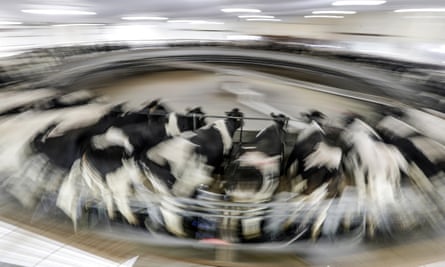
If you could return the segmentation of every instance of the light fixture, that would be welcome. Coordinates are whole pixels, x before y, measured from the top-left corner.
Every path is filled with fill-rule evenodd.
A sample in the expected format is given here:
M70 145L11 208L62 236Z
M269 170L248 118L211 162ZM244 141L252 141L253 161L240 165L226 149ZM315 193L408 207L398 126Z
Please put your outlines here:
M171 23L192 23L196 21L191 20L169 20L166 22Z
M445 19L445 16L429 16L423 15L425 16L405 16L402 18L409 19Z
M399 13L417 12L445 12L445 8L418 8L414 9L402 9L394 10L394 12Z
M168 18L166 17L162 17L154 16L156 17L150 16L127 16L120 19L125 20L168 20Z
M225 23L223 22L207 21L206 21L195 21L197 22L192 22L192 24L206 24L221 25Z
M331 4L334 6L351 6L368 5L381 5L386 3L386 1L380 0L346 0L342 1L336 1Z
M312 14L356 14L356 11L335 11L331 10L333 11L313 11Z
M18 25L23 24L22 22L12 21L0 21L0 25Z
M243 8L224 8L226 9L221 9L222 12L229 13L261 13L261 10L257 9Z
M246 21L275 21L279 22L277 21L282 21L281 19L269 18L249 18L251 19L246 19Z
M200 20L169 20L166 22L171 23L175 23L192 24L224 24L223 22L208 21Z
M337 19L344 18L344 16L330 15L306 15L308 16L304 16L304 18L335 18Z
M54 24L50 26L57 27L63 27L80 26L102 26L107 24L93 23L74 23L72 24Z
M268 15L241 15L237 17L240 18L263 18L272 19L276 17L269 15Z
M63 9L28 9L24 10L20 10L24 13L34 14L47 15L96 15L96 12L86 11L75 10Z

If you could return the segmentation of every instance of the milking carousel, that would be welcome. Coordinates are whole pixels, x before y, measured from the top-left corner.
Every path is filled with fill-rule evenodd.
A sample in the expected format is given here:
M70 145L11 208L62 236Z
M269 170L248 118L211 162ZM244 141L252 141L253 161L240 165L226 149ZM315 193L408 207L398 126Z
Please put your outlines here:
M382 61L368 59L367 68L361 69L338 54L316 49L307 54L258 42L242 44L206 44L200 42L168 47L119 45L61 48L42 49L31 52L49 56L40 58L42 62L26 63L26 72L18 72L23 61L17 55L18 64L3 65L0 77L1 94L5 103L0 110L2 135L0 159L1 185L5 200L18 203L14 211L3 209L2 218L23 223L52 221L65 226L72 233L92 233L116 242L133 242L144 246L168 248L212 249L231 252L231 256L215 256L219 266L235 266L233 252L290 253L302 258L328 251L348 255L344 250L382 245L389 246L442 236L445 213L445 160L443 103L417 93L414 80L406 81L406 75L371 70ZM434 67L418 64L406 69L406 73Z

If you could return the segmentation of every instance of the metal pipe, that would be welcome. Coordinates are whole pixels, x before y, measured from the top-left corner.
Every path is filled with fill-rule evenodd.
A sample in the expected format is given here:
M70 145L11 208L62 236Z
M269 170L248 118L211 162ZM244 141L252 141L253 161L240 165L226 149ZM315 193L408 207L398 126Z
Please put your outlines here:
M269 121L277 120L290 121L303 122L303 120L301 119L288 119L284 118L284 119L279 118L263 117L238 117L234 116L218 115L205 115L194 114L190 115L181 115L186 117L201 118L220 118L225 119L230 118L237 119L256 120L271 120ZM149 113L148 116L167 116L169 115L164 113L160 113L152 112L154 113ZM138 113L144 113L142 112L135 112Z

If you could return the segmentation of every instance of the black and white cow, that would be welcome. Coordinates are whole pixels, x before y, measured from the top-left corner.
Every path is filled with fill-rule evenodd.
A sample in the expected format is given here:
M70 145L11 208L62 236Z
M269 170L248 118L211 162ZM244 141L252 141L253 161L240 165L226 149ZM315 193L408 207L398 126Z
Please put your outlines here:
M342 152L340 148L332 144L326 137L325 132L322 127L322 121L326 116L318 111L312 111L303 115L307 120L309 125L298 134L296 142L287 160L285 170L287 175L292 179L300 175L302 179L302 183L296 185L296 187L305 187L304 193L309 194L324 183L326 183L337 177L342 157ZM299 191L304 188L294 188L293 190Z
M141 157L148 150L165 139L180 135L181 133L194 130L201 127L205 124L204 114L200 107L188 110L186 114L178 114L174 112L167 113L163 116L159 112L155 114L156 118L148 123L139 123L126 125L122 127L112 127L106 133L92 137L91 146L85 152L82 158L81 164L82 174L90 189L97 195L104 199L106 204L109 217L114 219L113 199L117 209L131 224L137 224L136 218L131 211L129 206L128 199L135 184L144 184L139 178L138 163Z
M408 164L400 151L393 145L385 143L375 130L361 119L357 117L352 117L347 120L345 129L341 137L345 147L345 154L343 163L346 173L352 177L357 188L358 200L358 213L366 212L366 218L369 225L368 234L374 235L376 227L380 229L388 229L387 221L389 212L393 210L397 205L400 194L401 173L407 173L408 169Z
M242 144L234 159L230 162L225 171L226 184L225 193L234 202L262 203L270 200L278 187L282 169L281 165L284 155L284 146L286 131L285 129L289 118L282 114L276 115L272 113L273 123L257 133L253 140ZM225 214L229 215L221 221L219 228L225 229L223 238L237 242L253 242L261 240L265 237L263 226L266 220L265 215L268 211L265 209L253 209L256 211L231 212ZM210 220L203 218L194 218L198 221L197 226L198 230L203 231L199 225L206 223L209 224ZM234 215L242 216L244 218L238 218Z
M228 181L227 185L226 194L232 197L233 201L243 201L253 202L264 201L271 198L278 185L281 169L281 163L283 159L284 153L285 128L287 124L288 118L282 114L276 115L272 113L271 115L274 120L274 123L260 131L251 142L242 145L239 155L232 163L231 170L227 176Z
M408 185L415 185L422 193L422 197L426 197L430 199L430 203L425 204L421 201L414 201L411 196L410 199L416 204L409 204L410 211L420 210L424 212L421 214L428 214L427 210L431 208L431 204L435 204L440 212L427 218L434 225L442 223L444 210L443 200L445 171L443 163L445 163L445 146L425 135L417 129L405 121L405 112L401 109L384 113L386 116L378 123L376 128L383 140L387 143L395 146L402 154L408 163L407 171ZM401 222L403 226L410 227L417 222L419 218L412 213L406 213L404 209L399 212L405 214Z
M90 146L90 141L92 137L106 132L111 127L122 127L126 125L137 123L149 123L148 114L154 110L159 109L165 110L165 107L160 107L159 100L154 100L140 110L132 112L123 112L123 104L113 106L107 113L91 124L84 125L77 128L70 129L61 133L56 131L59 124L55 123L49 126L35 137L31 144L33 150L37 153L45 155L51 163L55 166L65 170L69 170L75 161L80 158L86 148ZM59 149L63 146L63 150Z
M5 91L0 93L3 103L0 109L0 117L2 116L18 114L23 111L25 111L32 107L34 103L43 102L47 101L50 99L57 97L58 93L56 91L48 89L34 89L36 90L18 91Z
M425 136L417 129L405 121L403 119L405 115L403 109L390 109L384 113L385 117L377 124L376 129L384 141L397 147L402 153L410 165L412 170L418 170L422 172L424 176L430 179L439 175L443 171L442 166L445 161L445 146Z
M14 103L8 103L11 107L8 109L0 111L0 116L9 115L19 114L27 111L34 110L42 111L47 110L52 110L72 107L85 105L91 103L97 97L91 93L87 91L77 91L66 94L58 94L54 96L47 96L45 97L39 96L33 101L31 97L27 102L20 103L19 101L15 106ZM42 95L45 96L45 94Z
M234 133L243 123L243 114L236 108L226 113L227 118L215 121L215 122L198 130L194 136L186 138L184 137L177 137L162 143L155 147L147 153L147 157L143 162L143 167L148 178L159 192L170 195L181 196L194 196L196 191L199 186L212 184L213 179L211 174L223 164L225 157L229 155L232 147ZM168 232L176 236L197 238L197 223L199 218L192 216L187 216L187 211L182 209L182 205L172 198L168 201L161 202L160 212L164 226Z
M38 134L31 143L31 145L36 154L42 154L56 167L66 170L70 169L75 160L79 159L91 138L93 136L106 131L123 113L120 106L115 106L106 114L99 119L96 123L78 128L71 129L61 134L54 133L54 129L59 125L56 123L52 124Z
M6 177L5 183L10 193L16 197L25 206L32 207L37 204L43 191L56 191L60 182L70 167L77 149L76 145L70 145L78 141L63 136L64 133L71 133L75 137L79 136L78 128L96 122L100 115L109 111L109 105L97 104L90 104L61 110L31 111L7 118L2 124L2 140L4 148L0 154L1 161L0 168ZM46 140L52 140L46 146Z
M60 184L70 172L73 166L80 158L83 152L88 145L92 136L104 132L112 125L117 123L124 124L129 121L147 119L147 115L141 116L134 116L125 114L122 109L122 105L98 104L97 103L67 108L41 111L30 111L13 117L3 126L7 126L15 121L18 123L18 132L12 133L12 137L16 136L8 146L10 152L16 150L14 154L6 154L0 156L10 158L8 165L21 163L20 167L9 171L8 177L4 183L10 193L16 197L25 206L32 207L39 203L42 194L57 194ZM154 104L150 103L148 107ZM29 129L28 125L33 127Z
M150 170L150 165L155 169L162 169L166 170L170 173L169 177L164 179L162 174L158 177L164 181L171 180L174 176L174 182L170 184L173 194L183 196L192 196L196 187L202 183L197 180L194 181L192 177L188 177L190 171L195 171L201 168L205 168L209 175L220 168L226 156L230 153L233 142L232 140L235 132L243 123L243 114L236 108L231 111L226 113L227 119L218 120L207 126L198 129L194 135L190 137L177 137L161 143L157 146L147 152L147 156L144 162Z
M270 212L270 217L265 220L263 234L267 239L277 241L286 241L300 239L315 238L319 235L320 229L326 215L325 199L338 194L337 183L340 177L340 169L342 157L342 149L336 144L336 140L331 140L325 131L323 123L325 115L318 111L314 110L307 113L302 113L302 117L308 124L305 128L298 133L297 139L288 157L284 170L292 185L291 191L298 193L302 192L305 194L285 205L286 209L278 207Z
M73 199L78 199L78 192L79 188L76 187L82 179L81 162L81 158L85 151L90 150L92 146L92 140L97 136L103 135L111 128L140 123L147 124L159 120L160 116L155 116L153 119L148 115L154 112L166 112L167 109L161 104L159 100L155 100L137 111L123 111L123 104L113 106L110 111L94 123L65 132L59 135L46 137L52 133L51 127L42 133L33 141L37 151L45 156L51 164L58 168L62 169L64 173L68 173L68 177L64 179L59 191L59 195L57 201L57 206L62 209L65 213L75 221L78 202ZM118 131L117 135L112 129L110 136L110 142L117 142L120 146L122 143L122 139ZM57 146L62 146L66 147L68 153L61 155L61 151L57 150ZM95 138L100 142L102 138ZM121 152L121 147L116 150ZM108 144L103 142L102 144Z

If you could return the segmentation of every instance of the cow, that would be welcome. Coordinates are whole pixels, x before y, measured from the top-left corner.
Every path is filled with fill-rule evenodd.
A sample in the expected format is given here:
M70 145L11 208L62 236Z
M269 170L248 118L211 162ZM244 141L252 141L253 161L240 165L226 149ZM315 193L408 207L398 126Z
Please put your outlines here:
M227 183L226 194L232 197L234 201L249 202L254 202L263 201L271 198L278 185L284 153L284 144L286 132L285 128L289 118L282 114L276 115L272 113L271 116L274 120L273 124L258 132L253 141L246 144L242 144L241 150L238 155L232 163L231 172L227 175L228 181Z
M48 101L48 99L52 99L58 96L56 91L48 89L34 89L36 90L20 91L9 91L1 92L0 96L3 101L2 107L0 107L0 117L3 116L18 114L22 112L30 109L33 105L35 103Z
M29 97L25 103L22 99L22 103L18 102L15 105L14 102L18 100L9 102L8 105L12 107L7 109L0 112L0 116L10 115L14 115L33 110L36 111L40 111L60 109L73 107L80 106L92 103L97 97L89 92L87 91L79 91L73 92L66 94L60 94L48 95L48 93L43 90L44 94L35 99L32 98L32 94L30 99ZM19 95L14 98L21 97ZM37 92L33 93L36 94Z
M141 109L134 111L124 111L124 103L116 105L106 114L95 123L53 136L50 136L54 130L48 129L44 131L37 137L34 143L40 153L43 153L50 163L58 168L62 169L65 175L61 181L62 183L60 187L56 205L61 209L75 222L78 216L77 211L79 189L77 186L82 180L81 161L85 151L90 151L94 144L94 140L99 139L98 144L102 138L97 136L104 135L118 140L110 140L121 142L120 136L115 134L113 130L107 135L107 130L134 124L146 124L150 125L156 122L162 118L159 114L166 113L169 109L162 104L159 99L152 101ZM61 145L69 148L70 153L60 156L61 152L56 149L57 145ZM156 116L151 116L152 113L156 113ZM51 127L57 127L56 124ZM58 157L64 158L66 159L59 159ZM120 151L119 147L116 151Z
M75 146L70 146L70 142L75 142L68 138L63 139L67 142L60 142L62 139L63 132L76 132L76 124L80 123L89 124L96 119L101 114L109 110L109 105L104 105L93 104L77 107L68 108L63 110L35 111L31 111L8 118L2 125L2 141L5 145L0 156L2 158L0 166L3 173L7 178L4 185L8 187L8 191L15 196L25 206L32 207L37 203L38 197L43 190L55 191L64 174L69 170L70 163L65 163L63 159L71 157L69 154L73 152ZM57 138L49 137L49 134L55 133L57 128ZM50 142L49 147L43 144L49 139L56 142ZM90 116L91 112L95 115Z
M91 141L91 146L85 152L82 157L81 163L82 175L90 189L105 200L106 205L109 217L113 220L114 216L113 200L116 205L118 210L130 224L138 224L137 219L131 211L129 206L128 199L131 193L131 189L135 184L143 184L138 175L138 163L142 155L148 150L165 139L180 135L181 133L194 130L201 127L205 124L204 114L200 107L192 109L189 109L187 113L183 115L172 112L163 115L159 113L152 115L157 117L156 122L131 124L120 127L112 127L106 133L93 137Z
M212 175L223 164L225 157L229 155L232 147L234 134L237 129L243 125L243 113L235 108L226 113L227 117L201 128L197 130L194 136L188 137L177 137L162 143L147 152L146 157L142 162L142 166L147 177L157 189L158 192L171 196L194 197L199 186L211 184L213 180ZM194 216L187 216L185 211L181 209L181 205L173 199L161 203L160 212L166 231L176 236L187 237L196 237L197 232L196 219Z
M299 191L303 189L297 187L306 187L303 191L306 194L310 194L317 188L323 184L328 182L338 177L342 155L341 148L332 144L333 142L327 138L324 130L322 121L325 119L325 115L318 111L314 110L307 113L303 113L303 118L310 124L298 134L296 142L290 154L287 159L285 170L286 174L292 179L299 176L302 178L302 183L296 185L295 191Z
M113 124L125 124L126 118L131 118L126 121L147 121L147 116L138 111L126 113L123 110L123 104L91 104L55 110L39 111L31 111L15 116L13 121L21 122L24 118L28 119L20 125L23 131L15 133L16 139L27 134L26 138L22 137L7 146L13 149L22 149L14 155L4 155L12 159L20 157L21 167L10 171L9 178L4 181L4 185L8 187L8 192L15 196L25 206L32 207L39 203L39 198L43 193L56 194L61 183L70 172L75 162L79 160L83 152L88 145L92 136L105 131ZM146 106L143 111L158 106L158 101L154 101ZM23 128L29 124L33 129ZM40 127L45 128L39 131Z
M90 140L95 136L106 132L111 127L122 127L126 125L137 123L149 123L148 114L154 110L158 109L165 110L158 100L154 100L140 110L127 112L123 111L123 104L114 105L107 113L102 116L95 122L65 131L57 130L60 124L56 123L52 124L35 136L31 144L32 149L37 153L45 155L52 165L68 171L74 162L79 159L85 150L90 144ZM65 150L60 150L61 146Z
M432 216L427 216L434 225L442 223L445 212L443 203L444 185L443 180L444 176L445 150L445 146L425 135L406 121L406 115L404 110L392 108L383 112L385 116L377 125L376 130L385 142L394 146L402 153L408 164L408 169L406 175L412 183L423 193L423 197L429 198L438 208L439 212ZM419 218L409 217L407 214L402 222L402 226L410 227ZM430 208L430 203L425 207L421 206L423 202L419 201L415 201L418 207L411 206L412 210L420 210L424 211ZM423 213L428 215L428 212Z
M352 116L345 119L345 128L341 136L344 145L345 155L342 163L347 174L353 177L358 194L358 213L363 214L366 210L366 218L369 225L368 234L372 237L375 233L376 227L382 230L389 226L387 222L389 211L396 206L400 195L400 186L402 173L407 173L408 169L408 164L400 151L393 145L385 143L379 134L361 118L356 116Z
M284 173L292 182L293 188L289 190L299 194L302 193L299 198L284 207L294 207L294 210L285 210L277 207L275 210L271 211L270 218L265 220L264 231L265 238L272 240L290 240L308 238L310 237L315 238L319 235L321 226L326 215L326 208L324 205L324 200L339 193L337 189L337 184L340 178L341 161L343 154L341 149L338 145L336 140L331 140L331 135L326 134L325 129L324 121L326 117L323 113L317 110L311 110L302 114L302 120L308 124L298 134L295 143L287 159L284 169Z
M421 171L422 175L429 179L433 179L441 175L441 172L445 171L442 167L445 160L445 146L424 135L417 129L405 121L404 118L406 115L402 108L392 108L390 109L386 109L383 113L384 117L377 123L376 130L385 142L394 145L399 149L410 165L411 169Z
M190 159L196 159L194 163L195 167L199 166L211 170L208 174L213 173L220 168L226 156L228 156L231 150L233 142L232 140L235 132L243 123L243 114L236 108L226 113L227 118L215 121L214 123L198 129L194 135L190 137L177 137L159 144L147 152L144 163L149 171L150 165L156 169L156 165L161 168L169 171L174 178L174 184L170 183L173 194L183 196L192 196L194 192L194 188L201 183L198 181L192 181L190 177L185 176L186 171L195 169L186 166L193 163ZM169 180L171 177L167 179L159 178L162 180Z
M226 184L225 193L229 199L236 202L263 203L271 199L278 186L281 173L284 154L284 143L286 135L286 128L289 118L282 114L276 115L272 113L270 115L273 119L273 123L260 131L256 135L251 142L241 144L241 147L225 171ZM252 242L260 239L264 237L262 226L265 220L265 214L266 210L257 210L253 212L248 211L228 214L228 218L223 219L220 228L230 230L224 234L229 234L227 238L238 241L245 242ZM233 218L229 215L241 215L245 216L241 219ZM209 220L200 217L201 225ZM233 228L242 230L235 232Z

